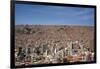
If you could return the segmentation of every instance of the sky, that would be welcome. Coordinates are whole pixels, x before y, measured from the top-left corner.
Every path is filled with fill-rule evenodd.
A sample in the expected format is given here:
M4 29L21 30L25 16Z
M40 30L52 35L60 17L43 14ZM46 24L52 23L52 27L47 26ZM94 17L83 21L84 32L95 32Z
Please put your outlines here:
M24 24L24 25L28 24L31 25L29 24L34 25L80 25L84 26L82 25L89 26L94 26L94 8L90 8L76 7L68 7L54 6L46 5L48 6L44 5L38 5L22 4L16 4L15 7L15 23L16 25L20 25Z

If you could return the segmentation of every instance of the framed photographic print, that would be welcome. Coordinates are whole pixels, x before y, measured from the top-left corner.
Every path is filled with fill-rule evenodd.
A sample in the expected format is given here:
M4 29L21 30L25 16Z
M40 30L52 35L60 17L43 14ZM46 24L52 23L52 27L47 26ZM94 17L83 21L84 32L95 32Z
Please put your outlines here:
M39 2L21 1L11 1L11 68L21 68L32 67L51 66L68 65L83 64L87 64L96 63L96 6L92 5L87 5L71 4L57 3Z

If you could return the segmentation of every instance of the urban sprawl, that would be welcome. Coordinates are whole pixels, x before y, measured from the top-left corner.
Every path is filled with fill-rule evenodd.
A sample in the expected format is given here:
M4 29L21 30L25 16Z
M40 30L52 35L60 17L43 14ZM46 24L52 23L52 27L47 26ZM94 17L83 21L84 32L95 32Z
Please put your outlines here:
M15 64L16 66L27 65L44 64L50 64L61 63L65 63L82 62L87 62L94 61L94 37L92 37L94 32L93 27L82 27L82 28L78 26L79 27L67 26L41 26L36 25L32 26L28 25L16 25L15 28Z

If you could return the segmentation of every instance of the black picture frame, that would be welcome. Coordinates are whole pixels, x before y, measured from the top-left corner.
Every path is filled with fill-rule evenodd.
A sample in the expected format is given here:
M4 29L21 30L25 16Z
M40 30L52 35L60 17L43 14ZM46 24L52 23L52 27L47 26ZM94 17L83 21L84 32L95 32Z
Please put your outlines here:
M10 29L10 33L11 41L10 39L11 43L11 48L10 46L11 50L10 48L10 55L11 53L10 58L10 64L11 66L9 67L14 68L21 68L34 67L39 67L50 66L54 66L67 65L74 65L83 64L87 64L96 63L97 59L96 61L96 53L97 55L96 50L96 6L94 5L85 5L75 4L71 4L57 3L41 2L37 2L31 1L33 2L27 1L11 1L11 23L10 27L11 25ZM15 60L14 62L15 59L14 54L15 50L14 52L15 46L15 37L14 39L15 35L15 4L30 4L41 5L45 5L58 6L63 6L61 7L65 6L68 7L66 6L73 7L81 7L90 8L94 8L94 19L95 17L94 21L94 25L95 23L94 28L95 32L94 33L94 40L95 38L94 47L95 45L94 49L95 47L94 51L95 49L95 54L94 58L95 60L91 62L80 62L68 63L64 63L50 64L43 64L35 65L21 66L15 66Z

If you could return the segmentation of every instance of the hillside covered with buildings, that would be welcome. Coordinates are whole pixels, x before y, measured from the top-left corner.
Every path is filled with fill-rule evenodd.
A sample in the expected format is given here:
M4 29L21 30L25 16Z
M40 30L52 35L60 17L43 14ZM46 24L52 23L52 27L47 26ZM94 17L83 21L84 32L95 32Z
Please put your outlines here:
M15 28L15 64L16 66L25 65L43 64L47 64L62 63L66 63L81 62L85 62L94 61L94 30L94 26L76 26L60 25L16 25Z

